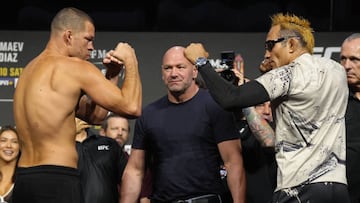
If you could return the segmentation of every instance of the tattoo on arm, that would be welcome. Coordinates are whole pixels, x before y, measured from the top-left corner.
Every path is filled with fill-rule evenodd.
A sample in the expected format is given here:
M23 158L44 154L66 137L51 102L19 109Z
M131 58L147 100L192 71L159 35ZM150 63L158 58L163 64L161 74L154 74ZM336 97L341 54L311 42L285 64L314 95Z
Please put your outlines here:
M257 113L254 107L243 108L243 113L248 123L249 127L256 139L260 142L262 146L270 147L274 147L275 143L275 133L273 129L265 119L263 119L259 113Z

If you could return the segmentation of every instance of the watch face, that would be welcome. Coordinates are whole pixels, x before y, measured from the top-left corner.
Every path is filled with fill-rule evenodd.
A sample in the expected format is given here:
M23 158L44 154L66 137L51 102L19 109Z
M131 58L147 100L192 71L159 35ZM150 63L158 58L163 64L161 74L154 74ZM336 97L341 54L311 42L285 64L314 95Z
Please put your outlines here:
M196 66L199 67L200 66L204 66L206 64L207 60L207 59L203 57L199 57L196 61Z

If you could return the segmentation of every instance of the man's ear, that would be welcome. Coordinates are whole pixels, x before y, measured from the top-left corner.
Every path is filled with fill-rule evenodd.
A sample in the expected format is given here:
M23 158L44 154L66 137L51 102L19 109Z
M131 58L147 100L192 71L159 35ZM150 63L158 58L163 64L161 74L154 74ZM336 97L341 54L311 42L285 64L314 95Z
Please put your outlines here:
M65 42L67 43L65 44L71 44L72 37L72 33L71 30L65 30L63 37Z
M298 42L295 38L291 38L287 40L289 41L287 42L289 45L290 52L293 53L297 51L300 47L299 40Z

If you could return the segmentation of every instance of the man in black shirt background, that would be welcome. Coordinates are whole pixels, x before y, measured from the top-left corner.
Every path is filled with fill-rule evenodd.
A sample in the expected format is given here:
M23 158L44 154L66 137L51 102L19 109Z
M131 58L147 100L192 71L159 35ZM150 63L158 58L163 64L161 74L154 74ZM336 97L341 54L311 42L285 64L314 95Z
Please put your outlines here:
M79 157L78 166L80 173L81 181L84 197L86 203L98 203L102 202L111 203L119 203L119 195L118 186L120 186L122 174L127 162L127 159L118 143L112 138L102 136L93 131L87 123L79 119L76 119L77 127L77 136L76 147Z
M349 95L348 104L345 116L346 132L346 155L347 153L346 159L348 188L351 200L352 203L356 203L360 202L360 172L359 174L360 166L360 124L359 126L360 120L360 33L354 33L345 39L342 45L340 55L341 63L345 69L347 74L347 78L349 89Z

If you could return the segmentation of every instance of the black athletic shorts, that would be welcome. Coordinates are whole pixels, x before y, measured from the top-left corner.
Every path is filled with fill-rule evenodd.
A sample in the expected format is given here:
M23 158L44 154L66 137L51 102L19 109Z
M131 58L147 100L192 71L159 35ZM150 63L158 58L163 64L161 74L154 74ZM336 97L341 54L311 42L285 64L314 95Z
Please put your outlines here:
M295 187L289 189L285 189L275 192L273 198L272 203L350 203L349 195L348 192L347 187L345 184L330 182L321 182L319 183L315 183L303 185Z
M34 203L84 203L83 195L80 182L80 176L78 170L74 168L60 166L48 165L40 165L42 166L28 167L29 168L18 167L16 170L15 183L13 191L12 202L15 203L27 203L25 202Z

